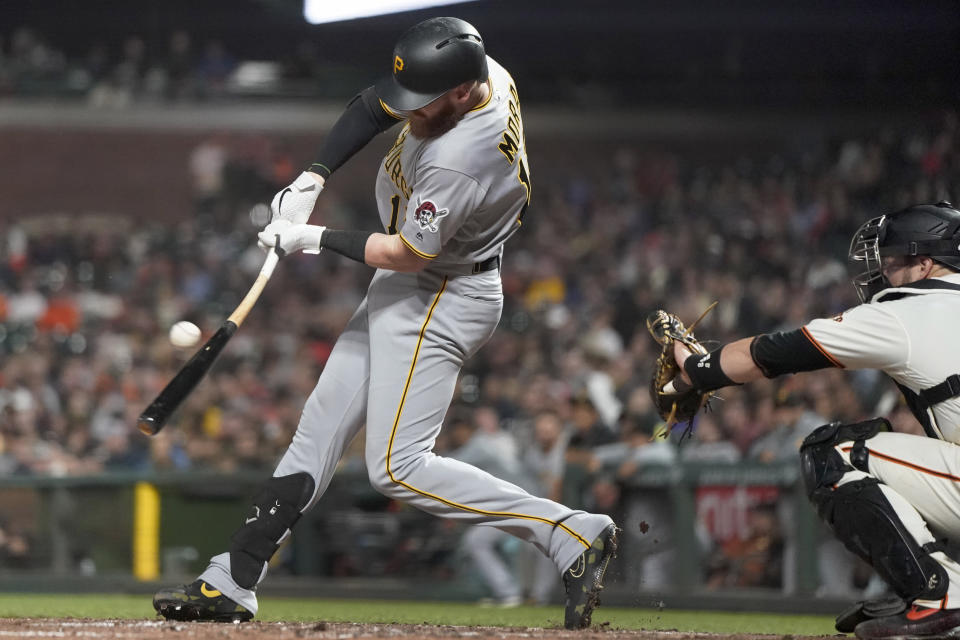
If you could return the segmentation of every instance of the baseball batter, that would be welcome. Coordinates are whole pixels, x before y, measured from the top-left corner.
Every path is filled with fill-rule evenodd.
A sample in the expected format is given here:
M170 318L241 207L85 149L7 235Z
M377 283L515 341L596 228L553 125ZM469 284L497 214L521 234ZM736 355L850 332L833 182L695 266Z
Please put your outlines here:
M944 541L960 542L960 346L955 337L960 311L960 213L945 201L934 205L918 205L870 220L855 233L849 258L865 264L867 270L854 282L864 303L830 319L818 319L795 331L766 334L733 342L703 355L694 354L678 340L673 351L683 371L681 383L703 392L767 377L831 367L880 369L895 381L928 437L889 432L890 424L881 418L855 424L832 423L813 430L801 447L802 472L810 500L844 546L868 561L899 597L858 603L837 617L838 631L854 632L860 640L947 638L960 637L960 565L945 553Z
M502 308L500 269L504 242L520 228L530 197L531 185L518 92L509 72L486 55L480 35L470 24L455 18L433 18L404 32L394 49L391 74L353 99L323 142L316 162L273 199L273 220L259 235L261 245L284 253L330 250L377 268L366 295L337 342L314 391L307 400L294 439L271 478L253 501L253 509L224 552L214 557L195 583L158 592L153 606L167 619L249 620L257 611L256 585L265 577L269 560L299 518L327 488L342 452L365 424L366 462L371 483L382 493L439 516L502 529L532 543L555 562L567 590L565 627L578 629L589 625L608 562L616 549L616 529L609 516L578 511L536 496L467 464L431 453L463 363L486 342L497 326ZM371 138L402 121L398 136L379 167L375 194L384 233L335 230L306 223L326 179Z

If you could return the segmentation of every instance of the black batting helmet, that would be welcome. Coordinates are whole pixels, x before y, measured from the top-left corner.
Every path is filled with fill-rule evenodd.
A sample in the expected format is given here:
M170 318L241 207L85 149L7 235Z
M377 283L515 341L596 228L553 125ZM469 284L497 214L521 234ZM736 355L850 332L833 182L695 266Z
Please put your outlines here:
M394 48L392 62L392 73L377 82L375 88L378 97L390 108L399 111L410 111L423 107L463 82L474 80L486 80L488 71L483 42L477 30L470 24L460 19L451 17L437 17L420 22L403 33Z
M936 204L915 205L896 212L871 219L862 225L854 235L850 246L849 257L851 261L864 263L865 269L853 281L862 302L890 285L881 270L883 256L926 256L956 271L960 271L960 213L948 202L943 201Z

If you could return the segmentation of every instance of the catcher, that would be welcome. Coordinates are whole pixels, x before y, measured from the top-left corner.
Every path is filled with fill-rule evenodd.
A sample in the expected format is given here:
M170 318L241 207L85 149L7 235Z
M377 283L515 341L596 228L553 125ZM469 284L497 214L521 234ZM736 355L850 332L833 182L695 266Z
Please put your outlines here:
M802 473L808 496L820 516L849 550L868 561L898 597L858 603L837 616L838 631L855 633L860 640L960 638L960 565L945 553L946 542L960 542L960 343L955 337L960 310L960 213L947 202L917 205L869 220L856 231L848 257L865 268L853 282L863 303L829 319L815 319L798 330L747 337L707 352L668 314L653 317L653 325L668 337L662 342L675 358L662 355L653 389L662 415L690 419L713 390L780 375L828 368L879 369L893 379L928 437L890 432L890 423L882 417L854 424L831 423L817 428L803 441L800 451Z

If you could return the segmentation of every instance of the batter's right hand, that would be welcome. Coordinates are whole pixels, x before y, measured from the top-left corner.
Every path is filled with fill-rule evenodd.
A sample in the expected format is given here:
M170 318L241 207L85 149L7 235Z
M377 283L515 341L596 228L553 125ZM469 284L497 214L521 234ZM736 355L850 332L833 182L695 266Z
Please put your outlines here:
M306 171L300 174L294 182L276 194L271 203L271 222L285 220L295 224L306 223L312 212L318 197L323 188L322 177Z
M269 224L258 235L258 245L268 252L270 248L274 248L280 257L299 251L315 254L320 252L322 235L327 227L307 224L294 224L284 220L277 220Z

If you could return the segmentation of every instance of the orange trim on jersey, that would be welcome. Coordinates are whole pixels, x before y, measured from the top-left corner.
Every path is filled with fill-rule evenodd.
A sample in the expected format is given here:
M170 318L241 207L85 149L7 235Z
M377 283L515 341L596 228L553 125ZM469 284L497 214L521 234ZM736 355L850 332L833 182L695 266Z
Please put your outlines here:
M378 102L385 113L398 120L405 120L406 118L401 114L391 109L388 105L378 98Z
M878 452L867 447L870 457L876 457L889 462L896 464L930 475L951 481L960 482L960 476L955 476L948 473L935 470L920 466L910 462L896 458L892 456ZM852 446L840 447L843 452L848 453L852 450Z
M427 254L419 250L415 247L404 237L402 233L398 231L399 236L404 245L405 245L414 253L420 257L431 260L437 257L440 254Z
M801 331L818 351L823 355L836 367L841 368L846 368L843 364L828 352L810 333L806 327L802 327Z
M419 332L418 339L390 435L386 457L386 468L387 474L391 481L417 494L437 501L451 507L472 513L491 516L532 520L548 524L553 527L562 529L573 537L585 547L590 549L590 543L563 523L542 517L517 513L488 511L460 504L417 488L396 478L391 467L392 448L402 412L411 383L423 341L425 332L440 299L446 288L449 279L445 277L442 284L433 301Z
M491 77L488 77L487 81L489 85L489 92L487 98L481 103L469 110L469 112L477 111L482 109L487 106L490 102L493 96L494 92L493 82Z

